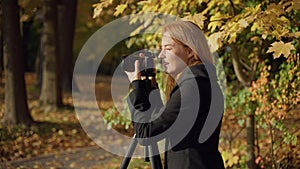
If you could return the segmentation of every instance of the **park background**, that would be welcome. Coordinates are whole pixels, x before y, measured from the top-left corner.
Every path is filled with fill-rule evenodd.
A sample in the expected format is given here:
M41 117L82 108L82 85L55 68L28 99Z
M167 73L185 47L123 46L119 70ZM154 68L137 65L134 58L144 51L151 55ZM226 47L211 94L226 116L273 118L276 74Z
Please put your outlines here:
M296 0L266 0L262 1L246 0L211 1L203 0L196 1L186 0L177 1L173 0L136 1L131 0L1 0L1 38L0 67L1 71L0 92L0 141L1 167L8 168L118 168L122 158L104 151L96 155L86 149L98 147L84 132L77 119L72 100L72 79L74 64L81 49L90 36L107 23L128 14L140 14L151 12L173 15L193 21L206 33L209 43L213 45L213 51L217 52L224 69L226 77L226 109L224 113L220 143L220 147L226 168L299 168L300 164L299 133L300 121L299 110L300 92L300 66L299 62L300 34L300 2ZM159 41L159 37L153 36L147 34L126 39L115 45L107 54L99 67L98 76L95 82L95 87L99 108L103 113L108 126L128 135L132 135L132 127L129 120L122 117L112 102L110 91L111 76L115 67L121 62L121 57L138 49L152 47ZM150 168L149 164L140 159L132 160L131 168ZM79 151L86 154L73 159L67 155ZM38 157L51 157L53 161L41 162ZM84 161L91 161L88 167L83 165ZM74 83L73 90L82 90ZM58 157L70 163L58 162ZM92 62L92 58L86 57L86 62Z

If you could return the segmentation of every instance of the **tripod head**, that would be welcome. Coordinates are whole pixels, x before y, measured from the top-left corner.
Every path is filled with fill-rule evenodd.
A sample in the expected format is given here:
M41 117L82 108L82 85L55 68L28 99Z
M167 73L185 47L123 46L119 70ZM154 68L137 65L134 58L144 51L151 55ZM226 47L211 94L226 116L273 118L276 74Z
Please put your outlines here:
M147 92L151 92L152 88L153 90L154 85L152 81L153 81L153 78L155 81L155 73L154 71L151 75L151 77L149 74L145 76L142 76L146 78L142 80L145 82L145 87Z

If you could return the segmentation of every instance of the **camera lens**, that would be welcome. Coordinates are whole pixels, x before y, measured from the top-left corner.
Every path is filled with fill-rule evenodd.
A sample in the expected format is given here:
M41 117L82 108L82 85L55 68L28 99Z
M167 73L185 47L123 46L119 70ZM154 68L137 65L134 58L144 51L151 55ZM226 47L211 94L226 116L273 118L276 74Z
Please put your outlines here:
M141 71L141 75L144 76L155 76L154 67L155 66L154 62L155 54L145 50L141 51L143 52L139 51L127 56L123 56L123 59L121 65L124 71L130 72L134 72L135 70L135 61L138 60L139 60L140 65L139 70Z

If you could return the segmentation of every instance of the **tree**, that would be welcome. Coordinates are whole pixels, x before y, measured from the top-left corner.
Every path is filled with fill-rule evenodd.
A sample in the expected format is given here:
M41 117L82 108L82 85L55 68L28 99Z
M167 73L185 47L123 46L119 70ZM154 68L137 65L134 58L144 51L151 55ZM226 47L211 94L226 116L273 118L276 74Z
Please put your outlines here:
M29 124L33 122L33 120L29 113L27 102L27 98L25 85L24 74L24 60L22 46L22 41L20 29L19 7L17 1L18 0L2 0L2 5L3 25L2 25L4 45L4 56L5 78L5 112L3 120L4 123L13 124L17 124L21 123L25 124Z
M62 89L66 91L71 91L72 89L72 85L73 63L73 44L75 28L76 10L77 4L77 0L61 0L58 10L58 35L60 56L61 68Z
M21 9L21 22L23 30L22 29L23 37L23 42L24 48L25 58L27 62L27 70L31 71L34 70L37 74L37 79L36 86L41 89L42 79L42 60L43 62L41 47L42 43L40 39L41 39L42 20L41 13L42 4L42 0L21 0L23 1L18 1L18 3Z
M290 57L292 52L299 46L299 2L295 0L279 1L264 1L260 2L252 1L223 1L213 0L193 1L187 0L183 1L167 0L159 1L143 1L136 4L132 1L121 1L119 6L117 6L114 15L118 15L129 11L126 9L134 7L131 13L141 14L147 12L154 12L175 15L195 22L207 35L213 51L221 51L229 55L234 69L235 77L231 81L237 80L240 82L236 91L229 91L231 96L244 90L249 94L251 85L261 76L259 68L265 60L269 60L269 62L281 56L286 58ZM244 109L241 109L241 116L246 121L247 135L247 164L248 168L255 168L255 145L255 139L259 136L255 135L255 124L259 127L260 121L255 120L255 112L259 106L259 102L251 100L249 96L243 104ZM112 4L112 2L102 1L95 5L94 15L99 16L102 10Z
M0 33L0 72L2 72L4 68L3 63L4 65L3 61L4 63L3 58L3 31L1 28ZM2 18L0 21L0 26L2 29ZM2 73L0 73L0 79L2 79ZM1 85L1 81L0 83Z
M58 33L57 28L57 0L43 0L43 14L44 18L43 27L42 39L43 47L43 63L42 86L40 98L42 105L47 106L50 110L54 110L63 105L62 104L61 81L60 72L59 51L57 37Z

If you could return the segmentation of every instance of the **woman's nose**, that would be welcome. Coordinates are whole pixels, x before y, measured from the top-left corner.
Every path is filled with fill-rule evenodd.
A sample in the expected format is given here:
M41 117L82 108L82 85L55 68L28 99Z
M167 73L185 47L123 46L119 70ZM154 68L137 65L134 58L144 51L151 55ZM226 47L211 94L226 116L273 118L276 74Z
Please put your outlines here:
M163 58L165 57L164 52L165 51L161 50L158 56L158 58L162 59Z

